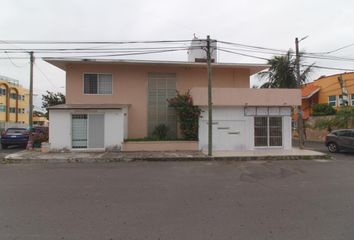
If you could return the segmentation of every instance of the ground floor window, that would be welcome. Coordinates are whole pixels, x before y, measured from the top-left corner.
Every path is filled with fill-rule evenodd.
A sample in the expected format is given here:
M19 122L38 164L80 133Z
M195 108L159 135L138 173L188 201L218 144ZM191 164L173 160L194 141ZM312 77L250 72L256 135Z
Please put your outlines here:
M279 146L282 146L282 117L255 117L254 126L254 134L255 146L258 147Z

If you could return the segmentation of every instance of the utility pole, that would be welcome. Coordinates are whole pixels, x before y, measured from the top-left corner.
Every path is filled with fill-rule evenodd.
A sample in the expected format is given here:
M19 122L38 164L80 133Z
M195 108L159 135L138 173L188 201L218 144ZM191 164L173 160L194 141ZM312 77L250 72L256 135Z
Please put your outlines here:
M299 148L302 149L304 148L304 144L303 125L302 112L302 108L301 104L297 107L298 117L298 128L299 144ZM301 90L301 85L300 66L299 45L299 41L298 38L295 39L296 55L296 68L297 84L297 88ZM300 41L304 39L304 38L300 40Z
M32 130L33 126L33 72L34 56L32 50L30 53L30 85L29 102L29 130Z
M347 106L348 106L348 93L346 87L345 89L345 84L341 73L340 76L339 75L338 80L340 85L342 96L341 94L342 98L341 96L342 103L340 103L340 105Z
M208 156L212 156L212 77L211 58L211 54L210 37L208 34L207 39L207 59L208 79Z

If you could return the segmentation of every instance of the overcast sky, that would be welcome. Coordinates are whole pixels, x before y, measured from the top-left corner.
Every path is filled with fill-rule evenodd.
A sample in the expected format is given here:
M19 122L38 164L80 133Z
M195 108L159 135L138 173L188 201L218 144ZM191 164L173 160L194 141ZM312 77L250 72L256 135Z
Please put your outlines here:
M164 0L59 0L0 0L1 11L0 18L0 40L98 41L153 40L165 40L192 39L194 33L201 38L210 35L213 39L286 50L290 48L294 49L294 37L301 37L310 36L301 42L300 48L309 52L327 52L354 43L354 0L331 1L327 0L299 0L295 1L285 0L244 0L195 1L179 0L172 1ZM34 91L40 96L45 90L65 92L65 72L44 62L38 58L34 70ZM20 80L21 84L28 87L29 83L29 60L14 59L0 59L0 74ZM173 54L159 54L130 57L134 59L177 60L187 60L186 52ZM265 63L265 61L220 52L218 62L228 62ZM315 60L309 58L308 63L315 61L318 65L324 66L354 69L354 62ZM354 46L333 53L333 55L350 58L354 58ZM317 70L311 75L312 80L323 74L327 75L341 72L332 70ZM1 51L0 58L20 56L19 54L7 53ZM20 48L25 46L17 45L0 44L0 48ZM39 96L36 101L36 105L40 105ZM257 85L257 80L253 78L253 82Z

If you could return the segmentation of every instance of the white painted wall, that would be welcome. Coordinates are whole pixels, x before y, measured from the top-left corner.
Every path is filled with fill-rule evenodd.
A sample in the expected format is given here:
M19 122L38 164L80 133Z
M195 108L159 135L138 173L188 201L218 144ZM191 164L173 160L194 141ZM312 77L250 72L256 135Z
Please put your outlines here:
M291 124L292 120L290 116L284 116L283 119L283 148L288 150L292 148L292 128Z
M51 149L63 149L65 148L70 149L71 147L71 116L70 112L66 111L58 111L50 110L49 113L49 120L50 118L49 127L49 142L51 146Z
M105 148L109 148L116 147L121 148L121 146L124 140L124 114L122 110L111 110L105 112Z
M244 112L243 107L214 107L213 112L213 150L233 150L237 151L252 150L253 148L253 117L248 117L244 116ZM208 113L207 108L202 108L203 111L199 123L199 148L205 151L208 147Z
M254 142L254 116L245 116L244 111L244 107L213 107L213 150L231 150L238 151L253 150L255 149ZM199 121L199 149L203 150L207 150L208 146L208 111L206 107L203 107L201 117ZM291 116L283 116L283 149L292 149L291 120ZM260 115L263 110L264 114L269 111L268 110L260 108L258 110ZM269 112L273 116L277 115L273 109ZM289 107L286 111L290 111Z
M111 148L116 147L121 148L122 144L124 140L125 128L126 122L125 124L124 112L118 109L116 110L89 110L85 111L69 110L50 110L49 115L50 119L49 130L49 141L52 149L61 149L66 148L71 149L71 120L72 122L71 115L74 114L104 114L104 121L105 125L104 132L104 148Z

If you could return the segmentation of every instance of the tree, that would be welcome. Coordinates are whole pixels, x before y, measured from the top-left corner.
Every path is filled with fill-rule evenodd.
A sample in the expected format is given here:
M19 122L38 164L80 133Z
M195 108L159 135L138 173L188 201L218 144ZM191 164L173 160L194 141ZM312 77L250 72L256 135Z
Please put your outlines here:
M180 94L177 90L177 96L173 98L167 100L169 104L169 106L174 108L177 113L181 131L185 140L198 140L198 127L199 117L201 113L201 109L197 106L194 106L193 103L192 98L189 91L184 94Z
M296 67L296 59L292 51L290 50L284 55L279 56L275 56L267 62L271 67L266 71L259 73L258 76L262 79L268 79L260 88L297 88ZM313 64L304 69L300 74L300 78L301 84L306 82L308 75L311 71ZM301 55L300 57L300 63L301 61Z
M65 104L65 95L59 92L55 93L54 92L46 91L48 93L42 95L42 108L48 108L48 107L57 105L61 104ZM48 112L47 110L45 114L47 118L48 119L49 119Z

